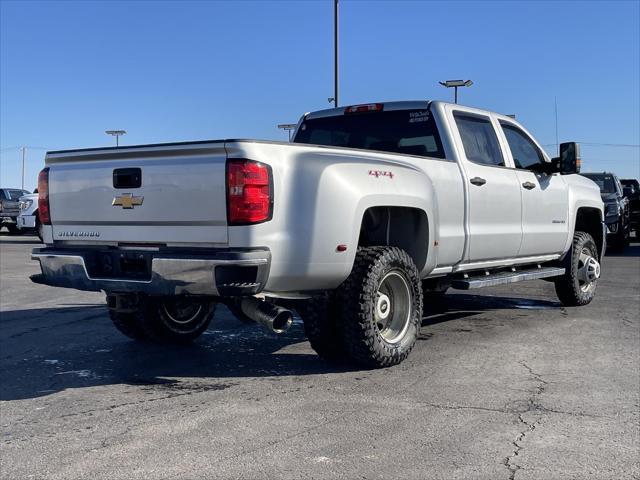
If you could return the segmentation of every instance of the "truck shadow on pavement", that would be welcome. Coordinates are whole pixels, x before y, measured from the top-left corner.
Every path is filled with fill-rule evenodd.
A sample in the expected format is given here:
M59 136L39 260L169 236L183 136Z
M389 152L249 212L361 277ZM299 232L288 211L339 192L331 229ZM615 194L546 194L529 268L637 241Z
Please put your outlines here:
M193 344L184 346L139 343L128 339L114 329L103 304L43 309L7 311L0 313L0 400L7 401L40 397L71 389L120 384L158 388L207 390L225 388L246 377L282 377L358 371L361 367L345 364L334 364L317 357L305 340L301 319L296 319L290 330L281 335L271 334L258 326L239 323L223 306L217 313L208 331ZM559 303L463 294L446 295L442 304L427 306L422 327L476 315L491 310L525 308L557 308ZM420 340L431 340L431 333L422 333Z

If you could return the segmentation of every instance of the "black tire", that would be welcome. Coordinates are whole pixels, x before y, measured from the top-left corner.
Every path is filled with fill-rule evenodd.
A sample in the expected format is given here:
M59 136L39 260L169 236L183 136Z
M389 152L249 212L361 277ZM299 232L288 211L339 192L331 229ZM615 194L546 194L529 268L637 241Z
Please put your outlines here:
M129 337L138 340L148 340L161 343L189 343L198 337L208 328L216 308L216 302L206 299L182 296L170 296L168 297L152 297L142 298L136 312L121 313L112 310L111 317L117 329Z
M140 313L136 312L119 312L115 310L109 309L109 315L114 325L121 333L130 338L136 340L144 340L147 338L140 325L141 321L139 317Z
M567 254L561 265L566 269L565 274L555 280L555 289L558 297L564 306L581 306L590 303L594 297L597 285L597 279L591 282L584 282L579 279L579 269L584 266L584 261L580 258L585 254L597 260L599 258L596 244L592 237L588 233L577 231L574 235L572 248L571 252ZM599 265L598 267L598 277L599 275Z
M356 362L369 367L387 367L401 363L409 354L415 344L421 324L422 310L422 287L417 268L411 258L405 251L395 247L367 247L358 249L351 274L338 290L341 311L340 325L346 353ZM380 311L381 301L386 297L385 309ZM376 315L387 312L384 322ZM390 281L399 287L391 286Z
M333 361L342 360L345 356L345 351L341 336L341 332L338 326L338 315L337 306L334 295L328 293L321 295L315 296L307 300L301 301L296 305L296 309L303 321L305 334L315 352L321 357L327 360Z
M7 228L9 235L15 235L19 233L19 229L18 229L17 225L13 224L9 224L8 226L7 224Z
M628 244L625 235L624 229L621 220L618 224L617 232L612 238L609 247L612 252L620 253L624 251L625 246Z

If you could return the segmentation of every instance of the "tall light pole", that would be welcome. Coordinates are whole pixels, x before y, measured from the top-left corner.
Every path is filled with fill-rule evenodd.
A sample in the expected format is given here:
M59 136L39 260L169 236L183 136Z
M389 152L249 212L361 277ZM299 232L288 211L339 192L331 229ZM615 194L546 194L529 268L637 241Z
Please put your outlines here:
M333 97L334 107L338 108L338 43L338 24L339 26L338 17L338 0L334 0L334 95Z
M26 151L26 147L24 146L21 148L22 152L22 180L21 187L24 191L24 186L25 168L25 163Z
M443 86L447 88L454 88L454 103L458 104L458 87L469 87L473 85L473 81L469 80L448 80L443 82L438 82Z
M116 147L120 146L119 145L119 136L121 136L127 133L125 130L108 130L104 132L107 134L113 136L116 138Z
M291 133L297 126L297 124L279 124L278 123L277 128L284 130L288 132L288 137L290 143L291 140Z

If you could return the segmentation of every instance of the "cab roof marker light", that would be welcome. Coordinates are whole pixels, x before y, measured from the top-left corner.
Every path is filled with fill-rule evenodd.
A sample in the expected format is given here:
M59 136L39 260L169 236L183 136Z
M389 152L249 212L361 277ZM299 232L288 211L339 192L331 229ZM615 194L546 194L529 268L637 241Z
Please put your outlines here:
M354 105L345 108L344 114L362 113L373 112L378 112L383 111L384 103L373 103L371 104Z

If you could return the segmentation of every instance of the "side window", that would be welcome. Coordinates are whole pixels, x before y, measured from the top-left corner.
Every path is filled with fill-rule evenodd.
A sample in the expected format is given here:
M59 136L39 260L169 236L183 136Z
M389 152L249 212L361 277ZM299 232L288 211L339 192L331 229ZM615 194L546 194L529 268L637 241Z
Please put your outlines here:
M454 116L462 141L466 157L473 162L494 166L505 166L504 161L495 130L489 118L480 116L471 115L459 112L454 112Z
M511 124L501 121L500 124L503 130L513 157L515 167L521 169L528 169L533 165L545 162L543 154L531 139L522 130Z

